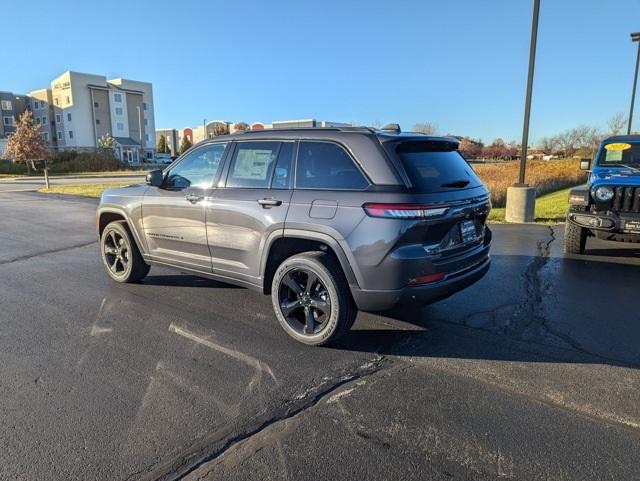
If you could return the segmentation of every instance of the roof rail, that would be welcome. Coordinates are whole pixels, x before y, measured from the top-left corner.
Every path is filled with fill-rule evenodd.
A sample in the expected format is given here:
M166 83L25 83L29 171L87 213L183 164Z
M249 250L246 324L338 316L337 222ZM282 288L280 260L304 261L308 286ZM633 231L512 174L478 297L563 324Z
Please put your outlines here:
M281 132L286 131L292 131L296 132L305 131L332 131L355 132L375 132L373 128L365 127L346 126L342 127L277 127L269 129L255 130L248 130L239 132L235 132L230 135L240 134L240 135L263 132L277 131Z

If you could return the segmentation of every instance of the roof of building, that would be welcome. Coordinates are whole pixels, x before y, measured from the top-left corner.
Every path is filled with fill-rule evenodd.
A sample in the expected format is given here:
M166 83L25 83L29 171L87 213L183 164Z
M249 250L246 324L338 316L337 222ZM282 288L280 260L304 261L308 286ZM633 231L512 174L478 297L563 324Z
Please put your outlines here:
M121 146L134 146L139 147L140 143L129 137L113 137L114 141Z

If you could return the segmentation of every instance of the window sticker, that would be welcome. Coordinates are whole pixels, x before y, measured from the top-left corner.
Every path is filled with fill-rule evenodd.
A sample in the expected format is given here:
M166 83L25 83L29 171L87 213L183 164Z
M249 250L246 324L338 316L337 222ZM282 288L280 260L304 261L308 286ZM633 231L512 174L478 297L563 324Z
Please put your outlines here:
M255 150L243 149L238 152L232 176L236 179L266 180L269 167L273 159L273 150Z
M617 162L622 161L623 155L623 150L611 150L607 149L606 152L605 162ZM613 144L608 144L611 145ZM606 145L605 148L607 147Z

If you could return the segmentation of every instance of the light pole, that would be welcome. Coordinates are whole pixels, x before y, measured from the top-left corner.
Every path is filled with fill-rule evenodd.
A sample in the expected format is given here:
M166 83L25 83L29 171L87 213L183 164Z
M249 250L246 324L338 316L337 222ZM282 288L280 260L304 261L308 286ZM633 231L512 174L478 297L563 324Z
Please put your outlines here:
M635 68L634 78L632 92L629 118L628 119L628 125L627 134L630 135L631 133L632 122L637 82L639 65L640 63L640 32L636 32L630 34L632 42L638 42L638 50L636 63Z
M532 222L535 218L535 189L528 186L525 182L526 165L528 141L531 103L536 51L540 0L534 0L531 33L528 72L523 129L522 142L518 183L508 188L507 195L506 218L507 222Z

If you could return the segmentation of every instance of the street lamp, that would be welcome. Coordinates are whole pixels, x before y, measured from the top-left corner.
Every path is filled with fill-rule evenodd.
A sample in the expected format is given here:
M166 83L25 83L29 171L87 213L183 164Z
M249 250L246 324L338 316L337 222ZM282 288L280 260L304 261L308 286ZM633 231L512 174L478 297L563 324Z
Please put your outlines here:
M636 63L634 77L632 92L630 110L628 121L628 125L627 134L629 135L631 134L631 130L633 114L635 99L636 88L638 75L638 70L640 62L640 32L630 33L630 35L632 42L638 42L638 50Z
M522 149L520 161L519 178L518 183L508 188L507 194L506 217L507 222L532 222L535 218L535 189L528 186L525 182L526 165L528 142L530 114L533 82L536 50L540 0L534 0L531 33L529 63L523 128Z

